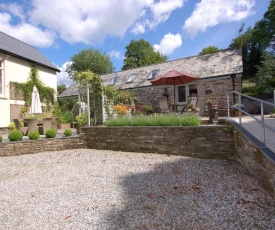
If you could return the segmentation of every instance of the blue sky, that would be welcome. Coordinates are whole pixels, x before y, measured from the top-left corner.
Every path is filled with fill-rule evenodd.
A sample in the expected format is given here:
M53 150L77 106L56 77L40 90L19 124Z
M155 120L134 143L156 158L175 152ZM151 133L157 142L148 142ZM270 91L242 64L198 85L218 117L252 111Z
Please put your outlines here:
M137 40L142 38L150 42L155 49L168 56L170 60L196 55L205 47L212 45L222 49L228 48L233 38L237 37L239 28L245 23L244 30L255 25L255 21L261 20L269 5L269 0L69 0L16 0L0 0L0 31L8 34L37 48L62 71L58 76L58 84L63 83L67 85L71 84L64 71L72 56L81 50L91 48L99 49L110 55L117 72L121 70L125 49L132 39Z

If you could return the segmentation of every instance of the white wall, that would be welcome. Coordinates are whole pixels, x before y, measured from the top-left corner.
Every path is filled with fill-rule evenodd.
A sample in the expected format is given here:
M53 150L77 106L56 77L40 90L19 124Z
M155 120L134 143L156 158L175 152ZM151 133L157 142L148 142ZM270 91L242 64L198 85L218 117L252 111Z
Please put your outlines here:
M12 82L20 82L22 83L28 80L31 68L31 63L12 56L6 55L0 52L0 59L4 60L4 96L0 98L0 127L7 127L10 122L10 104L18 104L23 105L25 101L10 100L10 96L9 83ZM53 70L38 66L36 66L38 70L39 79L45 84L43 85L53 88L57 92L57 79L56 72ZM19 118L19 113L18 116Z

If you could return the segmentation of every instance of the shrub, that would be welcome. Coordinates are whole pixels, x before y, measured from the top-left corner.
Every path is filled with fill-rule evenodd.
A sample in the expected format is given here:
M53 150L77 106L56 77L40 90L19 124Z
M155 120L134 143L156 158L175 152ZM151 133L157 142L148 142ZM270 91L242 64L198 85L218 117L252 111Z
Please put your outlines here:
M1 143L3 139L1 135L0 136L0 143Z
M8 127L10 131L11 130L14 130L15 128L15 123L13 122L11 122Z
M142 105L142 110L144 113L149 115L150 114L154 113L154 111L151 105L144 105L143 107Z
M112 118L106 121L106 126L196 126L200 125L200 120L197 116L193 114L181 115L165 114L167 115L163 115L149 116L140 115L133 117L124 117Z
M71 123L72 121L72 113L70 112L66 112L63 117L63 122L66 123Z
M113 105L113 110L117 112L116 113L120 116L126 115L128 111L129 107L124 105L115 105L114 107Z
M64 135L67 136L72 136L72 131L70 129L66 129L64 132Z
M38 131L33 131L29 133L28 136L30 140L36 140L40 138L40 135Z
M57 131L53 129L50 129L46 131L45 134L46 138L52 138L56 137Z
M76 116L76 121L79 127L81 127L87 124L88 121L87 114L85 111L84 113L80 113L80 114Z
M22 141L23 137L23 135L21 131L17 130L13 130L9 133L8 138L10 141Z

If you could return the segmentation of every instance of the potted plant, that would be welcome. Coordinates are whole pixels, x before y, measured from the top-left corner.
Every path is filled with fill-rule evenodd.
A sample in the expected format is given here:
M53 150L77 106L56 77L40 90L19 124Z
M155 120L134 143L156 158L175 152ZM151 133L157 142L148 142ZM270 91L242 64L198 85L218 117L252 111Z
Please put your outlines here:
M85 126L83 125L87 125L88 120L87 118L87 114L85 111L84 113L80 113L80 114L76 116L76 120L77 124L76 128L78 135L80 132L80 127Z
M66 112L61 118L60 120L61 124L60 123L61 129L65 130L66 129L70 129L70 124L72 121L72 113L70 112Z
M145 113L147 115L153 114L154 112L154 111L151 105L143 105L141 108L144 114Z

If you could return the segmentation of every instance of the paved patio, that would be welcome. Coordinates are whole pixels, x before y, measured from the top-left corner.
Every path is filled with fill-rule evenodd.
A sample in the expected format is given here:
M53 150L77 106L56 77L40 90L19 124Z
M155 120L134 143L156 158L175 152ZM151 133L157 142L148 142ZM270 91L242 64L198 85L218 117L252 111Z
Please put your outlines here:
M262 125L259 123L254 119L248 116L242 116L242 126L259 140L262 141L262 137L263 133ZM275 132L272 132L270 129L266 128L265 131L265 145L269 148L275 153ZM266 123L271 126L275 129L275 118L271 118L271 116L270 115L266 115L265 118L265 123ZM234 120L238 123L239 123L239 118L237 117L230 117ZM256 117L259 119L261 119L260 115Z

